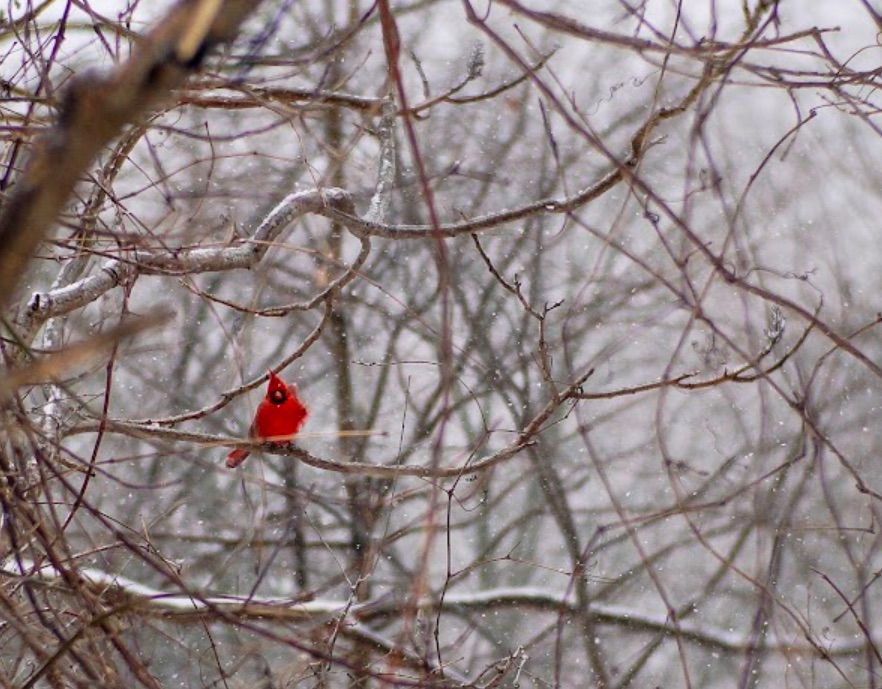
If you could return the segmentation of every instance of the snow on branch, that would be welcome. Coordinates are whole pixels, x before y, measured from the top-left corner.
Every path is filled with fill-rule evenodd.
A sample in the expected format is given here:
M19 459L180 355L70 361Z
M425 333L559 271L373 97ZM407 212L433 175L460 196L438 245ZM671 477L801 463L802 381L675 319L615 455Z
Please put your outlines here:
M79 568L76 572L81 582L94 594L114 602L128 613L184 623L211 621L255 621L281 623L301 621L318 621L342 615L346 618L340 628L356 627L364 631L373 631L363 625L400 613L401 601L387 596L357 603L345 599L315 598L307 600L280 597L188 594L160 590L121 575L94 568ZM537 587L497 587L474 592L448 593L441 600L433 596L425 596L416 603L420 610L465 615L499 609L530 609L570 615L590 615L596 624L615 626L626 632L671 635L678 633L664 612L653 613L631 607L592 603L587 611L579 609L574 596ZM715 627L702 619L688 619L679 621L679 633L682 640L721 652L740 654L752 647L750 630L743 633ZM793 643L777 636L771 629L764 648L767 652L825 657L845 657L863 653L866 647L863 639L838 642L826 639L822 651L817 644ZM0 575L55 585L67 583L67 579L51 565L35 567L30 563L11 560L0 569Z
M28 303L22 322L25 332L31 332L47 319L68 313L83 307L107 291L127 283L137 274L189 274L251 268L260 261L281 232L298 218L308 213L315 213L332 206L348 214L353 214L353 205L348 193L340 189L314 189L289 194L271 211L250 237L235 246L216 248L197 248L174 250L133 250L128 258L110 260L104 263L98 272L64 287L44 292L35 292Z

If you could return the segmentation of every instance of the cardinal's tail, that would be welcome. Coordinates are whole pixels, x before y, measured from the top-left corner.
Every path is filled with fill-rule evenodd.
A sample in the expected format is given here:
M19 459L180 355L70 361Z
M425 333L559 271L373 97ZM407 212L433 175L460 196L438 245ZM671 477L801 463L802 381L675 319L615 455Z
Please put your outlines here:
M241 449L235 449L228 454L226 461L226 466L229 468L235 468L239 465L249 456L250 452L249 450Z

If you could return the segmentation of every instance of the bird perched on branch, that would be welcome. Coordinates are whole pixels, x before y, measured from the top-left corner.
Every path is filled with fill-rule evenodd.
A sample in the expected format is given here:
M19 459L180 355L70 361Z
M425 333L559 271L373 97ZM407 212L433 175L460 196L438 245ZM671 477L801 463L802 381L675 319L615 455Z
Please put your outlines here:
M265 397L258 406L248 436L253 440L284 442L289 441L300 431L308 416L308 410L298 397L296 386L287 384L271 370L268 370L269 381ZM226 463L227 467L234 468L241 464L250 454L250 449L236 448L227 455Z

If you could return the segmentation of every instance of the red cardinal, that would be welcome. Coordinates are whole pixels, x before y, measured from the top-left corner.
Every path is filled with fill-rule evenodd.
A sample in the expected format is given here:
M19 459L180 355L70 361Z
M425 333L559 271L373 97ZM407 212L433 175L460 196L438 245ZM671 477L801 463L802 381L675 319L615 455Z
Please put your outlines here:
M269 382L265 398L259 404L249 432L250 438L256 440L273 440L286 441L298 433L308 417L308 410L297 396L296 386L287 384L270 369L269 373ZM226 460L227 467L235 468L249 456L251 450L238 448L230 452Z

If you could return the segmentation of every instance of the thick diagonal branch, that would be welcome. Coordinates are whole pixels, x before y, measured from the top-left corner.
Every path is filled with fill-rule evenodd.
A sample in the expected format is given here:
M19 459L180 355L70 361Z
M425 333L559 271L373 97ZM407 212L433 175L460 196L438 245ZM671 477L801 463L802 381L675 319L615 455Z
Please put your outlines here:
M73 81L63 102L57 122L36 143L24 172L17 181L0 217L0 293L8 300L37 246L49 230L81 176L105 145L120 134L125 125L135 122L158 105L186 80L211 48L234 38L243 20L260 3L243 0L226 0L218 7L205 0L183 0L174 6L136 46L130 59L105 75L87 73Z

